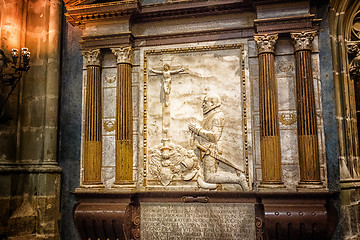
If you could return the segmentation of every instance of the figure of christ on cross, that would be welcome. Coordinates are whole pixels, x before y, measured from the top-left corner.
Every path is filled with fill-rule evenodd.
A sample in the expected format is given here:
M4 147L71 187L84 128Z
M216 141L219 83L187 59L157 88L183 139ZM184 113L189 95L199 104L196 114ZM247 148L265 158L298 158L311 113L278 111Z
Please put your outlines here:
M150 69L151 72L158 74L162 74L163 76L163 88L165 99L165 107L168 107L169 105L169 97L171 90L171 74L176 74L185 70L184 68L181 68L177 70L170 70L170 65L168 64L164 64L163 68L164 69L160 71L158 70Z

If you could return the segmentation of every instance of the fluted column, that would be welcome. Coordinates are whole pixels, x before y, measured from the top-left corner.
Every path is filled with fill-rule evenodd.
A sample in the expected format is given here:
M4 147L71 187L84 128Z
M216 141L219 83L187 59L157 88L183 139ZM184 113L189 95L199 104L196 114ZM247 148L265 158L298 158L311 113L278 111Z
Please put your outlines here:
M83 168L84 168L84 177L83 186L102 186L101 178L102 156L102 102L101 91L102 93L101 84L100 49L95 49L97 50L83 51L84 62L87 67L87 77L85 103L85 126L84 130L85 132Z
M275 77L275 63L274 52L276 41L279 37L276 35L258 35L254 37L257 44L258 51L259 71L259 97L260 131L261 164L262 170L262 181L259 187L270 188L275 188L284 187L282 182L281 163L280 133L279 129L278 110L277 84Z
M130 47L118 48L113 48L111 49L117 60L117 78L116 101L116 141L115 145L116 153L116 158L115 169L116 169L114 185L128 185L133 183L133 125L132 102L132 69L133 49Z
M297 125L298 145L300 172L300 181L298 187L317 187L321 186L320 174L319 151L317 129L316 108L315 101L314 86L312 70L311 57L312 41L316 35L316 31L310 31L312 32L292 33L291 35L294 44L296 68L296 83L297 105Z

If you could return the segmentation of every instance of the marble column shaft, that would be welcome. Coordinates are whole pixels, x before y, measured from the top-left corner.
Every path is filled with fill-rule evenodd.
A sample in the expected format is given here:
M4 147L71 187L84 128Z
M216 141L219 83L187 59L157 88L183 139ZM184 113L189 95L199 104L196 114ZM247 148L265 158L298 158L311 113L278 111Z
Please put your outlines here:
M95 50L87 51L83 52L84 57L84 61L87 67L86 99L85 119L85 123L84 159L83 163L84 173L84 178L83 185L101 185L102 149L102 99L101 94L102 90L101 85L100 48Z
M133 118L132 95L132 67L133 49L130 47L125 47L123 48L112 48L112 53L116 56L117 62L117 78L116 101L116 134L115 147L116 151L115 176L115 185L124 185L133 183Z
M297 104L297 126L299 161L300 169L300 180L299 184L321 184L320 177L319 148L318 143L317 126L316 109L314 89L314 83L312 71L311 56L312 42L316 34L315 30L311 32L297 33L292 33L291 36L294 40L296 71L296 82Z
M274 49L278 35L266 35L262 36L258 35L255 39L258 49L259 71L259 97L260 131L261 162L262 172L262 180L261 185L265 187L278 186L282 184L281 169L281 159L280 136L278 114L278 104L277 85L275 77L275 64Z

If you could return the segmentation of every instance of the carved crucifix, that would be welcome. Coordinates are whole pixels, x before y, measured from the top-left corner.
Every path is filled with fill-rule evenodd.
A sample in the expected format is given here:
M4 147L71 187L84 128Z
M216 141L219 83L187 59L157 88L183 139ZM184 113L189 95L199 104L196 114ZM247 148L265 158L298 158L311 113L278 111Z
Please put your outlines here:
M163 85L162 89L164 94L164 100L162 106L162 141L165 148L167 147L169 139L168 138L168 134L167 136L170 126L170 111L169 104L170 104L169 100L171 89L171 76L172 74L176 74L185 70L184 68L180 68L176 70L170 70L170 65L166 63L166 64L163 65L163 70L160 70L150 69L151 72L158 74L162 74L163 76Z
M169 97L171 90L171 74L176 74L185 70L186 69L182 68L175 70L170 70L170 65L168 64L164 64L163 69L162 71L151 69L149 70L152 72L158 74L162 74L163 76L163 88L165 99L165 107L168 107L169 105Z

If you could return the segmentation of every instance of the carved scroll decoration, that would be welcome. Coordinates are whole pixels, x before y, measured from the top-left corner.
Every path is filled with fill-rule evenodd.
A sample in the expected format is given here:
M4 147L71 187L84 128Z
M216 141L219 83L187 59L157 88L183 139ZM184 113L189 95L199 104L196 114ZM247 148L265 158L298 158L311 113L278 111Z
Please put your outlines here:
M254 35L254 40L255 40L257 44L258 54L269 52L273 53L275 49L275 45L277 41L278 37L278 35L256 35L255 37Z
M317 31L308 31L310 32L292 33L291 32L291 36L294 41L294 47L296 53L296 51L305 50L312 50L312 42L314 38L317 34Z
M117 65L118 64L123 63L127 63L132 64L133 62L133 53L134 51L132 47L130 46L126 47L120 48L111 48L112 53L116 56Z
M101 62L101 60L100 49L93 49L95 50L84 51L82 52L83 56L84 64L85 67L90 66L100 66Z
M265 239L263 237L263 222L261 218L257 217L255 218L256 234L256 240L261 240Z

